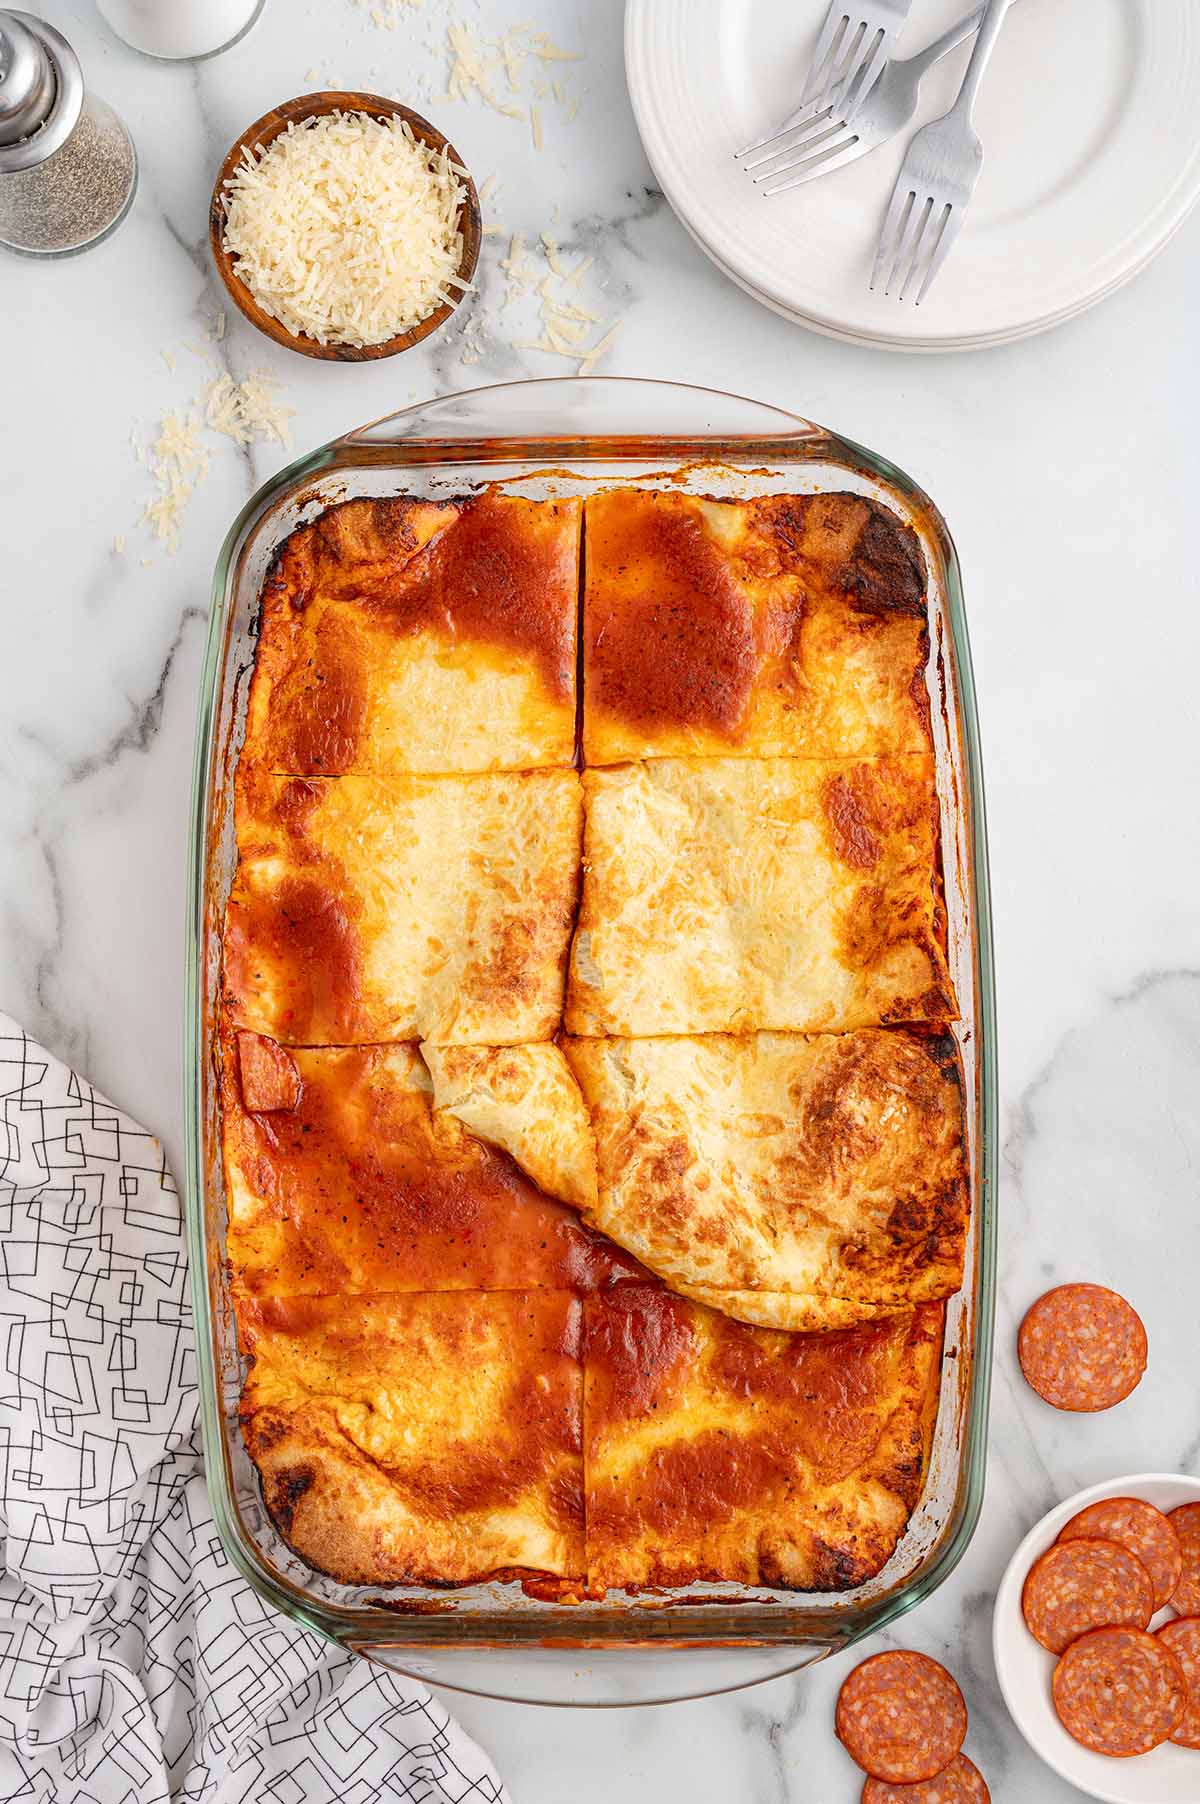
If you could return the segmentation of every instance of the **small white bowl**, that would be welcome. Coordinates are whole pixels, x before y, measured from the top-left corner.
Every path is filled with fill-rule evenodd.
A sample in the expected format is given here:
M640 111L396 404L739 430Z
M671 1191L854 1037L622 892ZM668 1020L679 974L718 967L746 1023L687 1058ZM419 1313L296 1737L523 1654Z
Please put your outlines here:
M1166 1744L1145 1755L1122 1759L1102 1756L1076 1742L1060 1724L1052 1702L1051 1680L1056 1658L1041 1647L1026 1627L1020 1605L1024 1580L1034 1560L1055 1541L1066 1522L1081 1509L1101 1499L1122 1496L1138 1497L1167 1513L1181 1504L1200 1500L1200 1478L1183 1475L1148 1473L1118 1478L1080 1491L1049 1512L1022 1540L1008 1566L996 1595L993 1623L993 1654L1000 1687L1012 1718L1030 1746L1055 1772L1103 1804L1196 1804L1200 1797L1200 1751ZM1171 1610L1162 1610L1150 1626L1155 1629L1173 1617Z

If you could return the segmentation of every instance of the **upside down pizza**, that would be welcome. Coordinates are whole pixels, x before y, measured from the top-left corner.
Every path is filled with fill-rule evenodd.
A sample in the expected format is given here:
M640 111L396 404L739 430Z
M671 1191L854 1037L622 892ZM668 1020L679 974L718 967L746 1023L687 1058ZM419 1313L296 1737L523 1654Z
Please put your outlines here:
M311 1566L349 1584L461 1584L512 1577L566 1598L709 1579L816 1591L856 1587L886 1565L922 1492L938 1395L945 1303L962 1282L969 1198L926 675L929 647L924 561L915 535L883 507L854 494L721 499L622 488L579 500L539 501L491 490L449 501L359 500L331 508L290 535L267 580L234 809L239 861L226 915L220 1045L228 1256L244 1353L243 1433L278 1530Z

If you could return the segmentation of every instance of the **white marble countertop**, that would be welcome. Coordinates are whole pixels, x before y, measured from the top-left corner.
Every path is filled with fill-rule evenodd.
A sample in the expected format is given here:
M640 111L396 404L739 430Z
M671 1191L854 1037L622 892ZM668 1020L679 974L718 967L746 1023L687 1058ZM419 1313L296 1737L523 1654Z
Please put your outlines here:
M206 198L220 156L241 127L280 99L316 86L369 87L428 107L480 176L501 178L491 218L595 259L581 287L588 310L622 323L602 370L674 377L778 401L888 454L935 495L955 531L965 572L987 766L999 979L1003 1145L1001 1293L988 1495L983 1522L961 1567L934 1598L898 1627L902 1641L945 1658L969 1694L972 1750L999 1799L1057 1804L1077 1795L1027 1752L1000 1702L990 1655L990 1597L1017 1538L1058 1496L1120 1472L1200 1468L1196 1285L1200 1264L1200 932L1195 683L1200 634L1195 536L1200 378L1195 332L1200 220L1193 218L1148 272L1092 313L1035 341L971 356L914 360L852 349L798 330L755 305L704 261L654 189L624 93L618 0L483 0L486 22L532 18L585 60L560 66L565 101L543 96L545 148L535 150L529 127L473 104L444 102L443 0L381 27L349 0L272 0L249 38L213 62L169 67L134 56L112 38L87 0L42 0L42 11L76 43L89 81L131 124L142 164L134 212L112 240L77 261L2 261L4 578L0 623L0 1003L165 1139L180 1170L184 878L195 700L212 561L233 514L288 453L216 439L171 556L138 521L153 488L130 440L152 441L165 412L187 408L212 373L191 342L238 376L262 368L277 376L298 450L426 394L571 366L511 344L538 336L533 318L497 310L506 235L487 239L477 333L448 333L397 361L358 367L313 363L276 349L233 314L219 344L203 337L220 295L206 252ZM832 1737L832 1697L850 1662L841 1658L803 1677L701 1704L609 1713L537 1711L465 1699L459 1715L493 1755L518 1804L657 1804L662 1797L852 1804L860 1781ZM1022 1385L1012 1357L1015 1322L1047 1283L1079 1276L1116 1283L1144 1312L1152 1341L1149 1377L1119 1412L1096 1419L1055 1416Z

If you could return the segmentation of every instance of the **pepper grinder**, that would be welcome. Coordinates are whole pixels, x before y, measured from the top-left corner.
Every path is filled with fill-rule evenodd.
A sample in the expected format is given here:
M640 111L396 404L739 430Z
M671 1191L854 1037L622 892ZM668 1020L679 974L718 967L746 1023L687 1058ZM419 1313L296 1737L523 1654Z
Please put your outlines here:
M78 59L63 34L30 13L0 8L0 246L32 256L66 256L89 248L113 231L127 213L136 188L137 166L133 142L119 117L98 97L86 92Z

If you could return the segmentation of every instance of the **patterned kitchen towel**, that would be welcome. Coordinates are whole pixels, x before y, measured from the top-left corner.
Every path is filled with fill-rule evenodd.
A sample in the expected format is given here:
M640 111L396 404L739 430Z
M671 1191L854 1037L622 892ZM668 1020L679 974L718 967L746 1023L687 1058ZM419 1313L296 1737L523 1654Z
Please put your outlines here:
M178 1195L159 1143L0 1014L0 1529L7 1539L0 1586L0 1800L50 1804L385 1804L501 1804L507 1796L483 1755L424 1690L346 1654L273 1612L237 1575L223 1552L209 1509L200 1449L185 1240Z

